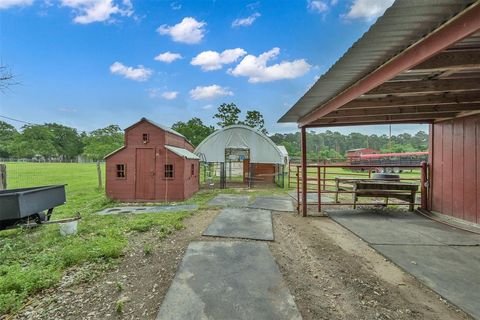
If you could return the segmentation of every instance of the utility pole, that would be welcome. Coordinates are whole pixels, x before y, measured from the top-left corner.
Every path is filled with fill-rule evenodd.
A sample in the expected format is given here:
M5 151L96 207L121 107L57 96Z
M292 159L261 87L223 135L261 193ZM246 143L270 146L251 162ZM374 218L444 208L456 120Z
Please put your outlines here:
M392 131L392 127L390 123L389 128L389 149L391 153L392 148L391 141Z

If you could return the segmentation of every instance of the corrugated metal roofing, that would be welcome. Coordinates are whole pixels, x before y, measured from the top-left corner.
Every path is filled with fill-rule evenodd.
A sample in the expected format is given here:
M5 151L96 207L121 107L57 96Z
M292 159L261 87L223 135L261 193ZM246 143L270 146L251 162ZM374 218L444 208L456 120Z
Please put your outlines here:
M182 157L189 159L197 160L201 159L198 156L191 152L185 149L177 147L166 145L165 144L165 148Z
M478 1L469 0L397 0L356 43L310 88L278 122L296 122L304 116L325 103L413 44L437 28L471 4Z

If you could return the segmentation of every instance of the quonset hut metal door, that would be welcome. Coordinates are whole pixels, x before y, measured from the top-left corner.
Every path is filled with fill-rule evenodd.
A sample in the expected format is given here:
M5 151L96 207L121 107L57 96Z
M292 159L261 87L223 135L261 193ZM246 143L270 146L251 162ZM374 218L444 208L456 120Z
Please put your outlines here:
M135 187L136 193L136 199L148 200L152 200L155 196L155 150L152 148L137 148L136 151L136 183Z

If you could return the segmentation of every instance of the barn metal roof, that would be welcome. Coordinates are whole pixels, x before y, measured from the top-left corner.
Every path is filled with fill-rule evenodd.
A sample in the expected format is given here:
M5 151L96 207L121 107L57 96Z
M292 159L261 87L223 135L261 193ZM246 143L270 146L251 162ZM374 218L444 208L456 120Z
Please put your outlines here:
M397 0L371 27L299 100L277 122L297 122L314 110L320 107L373 71L436 29L468 6L479 1L465 0Z
M179 156L189 159L195 160L199 160L200 159L198 156L191 152L186 149L172 146L166 145L165 144L165 148L171 151Z

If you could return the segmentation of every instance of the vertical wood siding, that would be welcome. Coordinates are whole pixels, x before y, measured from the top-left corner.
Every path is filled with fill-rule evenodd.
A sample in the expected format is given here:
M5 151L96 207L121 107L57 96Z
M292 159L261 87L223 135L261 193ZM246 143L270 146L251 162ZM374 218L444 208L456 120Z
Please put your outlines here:
M434 124L431 130L433 151L432 156L432 210L446 215L480 224L480 115L466 117Z

